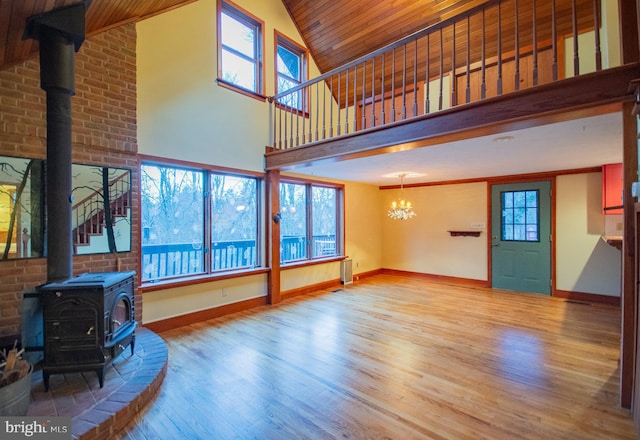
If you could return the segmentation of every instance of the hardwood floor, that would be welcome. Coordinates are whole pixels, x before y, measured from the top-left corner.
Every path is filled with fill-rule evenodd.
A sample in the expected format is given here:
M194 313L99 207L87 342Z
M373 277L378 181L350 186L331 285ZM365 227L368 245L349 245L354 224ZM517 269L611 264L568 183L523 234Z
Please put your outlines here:
M122 439L328 439L636 439L630 413L619 407L619 382L620 308L569 302L555 298L438 283L380 274L338 291L324 291L291 299L277 306L268 306L161 333L169 345L169 369L158 396L117 438Z

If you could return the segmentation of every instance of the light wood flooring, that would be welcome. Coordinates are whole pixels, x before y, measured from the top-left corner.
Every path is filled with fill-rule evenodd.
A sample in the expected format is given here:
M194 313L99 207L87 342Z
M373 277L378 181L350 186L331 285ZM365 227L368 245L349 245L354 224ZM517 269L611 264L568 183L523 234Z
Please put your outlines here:
M119 435L118 439L474 439L636 439L630 413L619 406L619 379L620 311L617 307L574 303L554 298L383 275L377 275L337 291L323 291L288 300L276 306L268 306L161 333L169 348L169 369L156 399Z

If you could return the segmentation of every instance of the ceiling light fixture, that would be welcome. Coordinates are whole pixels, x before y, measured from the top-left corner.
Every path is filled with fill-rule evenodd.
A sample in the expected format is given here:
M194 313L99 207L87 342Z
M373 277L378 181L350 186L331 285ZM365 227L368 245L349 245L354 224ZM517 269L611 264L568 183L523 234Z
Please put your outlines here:
M397 203L395 200L391 203L391 207L388 211L388 216L395 220L408 220L416 215L413 209L412 205L410 201L406 201L403 196L403 180L407 173L400 173L396 176L400 178L400 199Z

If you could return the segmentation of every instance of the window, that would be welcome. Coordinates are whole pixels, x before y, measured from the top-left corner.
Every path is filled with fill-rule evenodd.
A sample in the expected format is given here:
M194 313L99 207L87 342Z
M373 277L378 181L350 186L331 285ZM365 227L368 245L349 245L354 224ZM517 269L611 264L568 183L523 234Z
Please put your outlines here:
M342 198L342 188L338 187L319 185L312 183L282 182L280 186L280 224L281 242L280 257L282 263L309 259L330 257L339 255L342 251L341 222L341 207L339 202Z
M257 267L260 263L259 229L258 214L260 208L259 199L261 181L257 177L217 172L213 170L184 168L159 164L144 163L141 167L142 253L142 278L143 282Z
M539 205L538 201L539 195L538 190L530 190L526 191L507 191L501 193L502 205L502 213L501 232L503 241L539 241Z
M307 65L308 53L306 49L276 31L275 35L276 49L276 94L283 93L307 80ZM304 92L301 90L280 98L278 102L283 105L299 110L306 110L306 106Z
M212 231L212 242L211 249L213 270L218 270L255 267L259 259L256 253L258 248L258 208L258 182L256 178L219 174L213 174L211 181Z
M219 53L218 61L219 67L219 78L223 83L252 93L263 94L263 22L229 2L221 0L219 4L218 25Z

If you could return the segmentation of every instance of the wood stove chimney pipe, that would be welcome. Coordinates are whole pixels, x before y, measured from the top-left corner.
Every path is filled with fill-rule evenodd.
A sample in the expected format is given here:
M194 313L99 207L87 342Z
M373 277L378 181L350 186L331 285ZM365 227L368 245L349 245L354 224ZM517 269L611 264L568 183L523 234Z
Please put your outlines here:
M47 217L46 240L47 264L47 282L65 281L73 276L72 209L73 205L71 159L72 124L71 109L71 96L75 94L74 71L75 54L79 49L85 37L85 16L91 0L89 0L28 18L23 39L32 38L40 41L40 65L41 87L46 93L47 138L46 185L46 213Z

